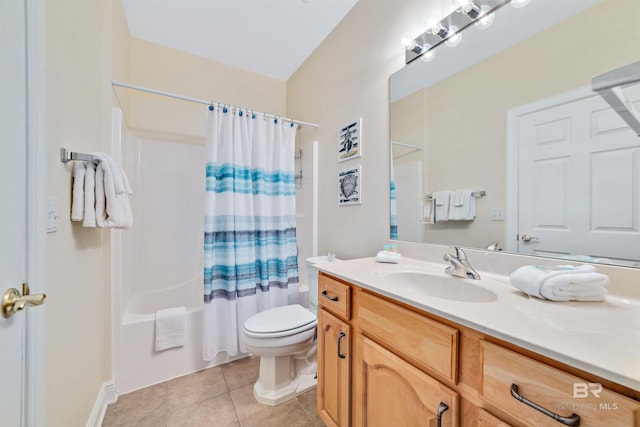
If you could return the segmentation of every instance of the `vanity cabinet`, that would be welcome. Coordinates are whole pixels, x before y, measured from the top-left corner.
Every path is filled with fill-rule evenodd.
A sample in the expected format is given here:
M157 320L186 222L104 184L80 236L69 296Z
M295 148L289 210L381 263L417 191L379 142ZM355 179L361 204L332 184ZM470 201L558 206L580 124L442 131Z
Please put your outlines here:
M318 370L317 405L318 413L327 426L333 427L350 425L351 361L351 327L348 321L350 317L350 287L338 281L323 276L319 281L318 339L318 350L317 354Z
M354 389L354 411L355 425L373 427L404 426L457 426L459 401L458 394L385 348L362 335L357 335L356 344L361 356L356 359L356 370L353 374L359 377L360 385Z
M382 426L453 426L472 427L544 426L559 427L565 425L551 416L556 414L582 427L597 426L640 426L640 393L509 343L321 272L319 276L318 412L328 426Z
M480 393L483 400L501 409L517 419L524 425L530 426L553 425L578 425L582 427L597 426L634 426L640 419L640 403L604 387L598 381L587 381L487 341L481 341L481 372ZM560 423L541 412L542 408L561 417L564 421Z

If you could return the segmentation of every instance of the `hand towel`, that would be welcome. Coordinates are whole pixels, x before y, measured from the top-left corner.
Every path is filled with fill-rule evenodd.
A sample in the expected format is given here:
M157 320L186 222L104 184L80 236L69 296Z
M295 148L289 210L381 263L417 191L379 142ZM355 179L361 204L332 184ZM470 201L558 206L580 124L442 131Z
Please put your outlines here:
M451 196L451 192L446 190L441 191L437 191L432 194L432 197L434 201L434 222L435 223L448 221L449 217L450 200Z
M469 220L475 219L476 213L476 200L473 194L472 190L464 189L454 191L451 196L452 201L450 206L448 219L456 221Z
M96 171L96 222L99 227L112 228L130 228L133 224L133 216L128 197L132 192L129 182L121 166L114 162L110 157L103 153L93 153L94 157L99 161Z
M376 261L378 262L389 263L399 263L401 256L399 253L383 250L384 251L379 251L376 256Z
M82 221L84 218L84 191L86 168L86 162L82 161L74 161L73 175L74 181L73 180L71 215L71 221Z
M609 280L607 276L596 272L595 266L589 265L583 265L578 267L566 265L550 266L541 266L536 265L522 267L513 272L509 278L510 284L528 294L539 298L557 301L604 301L607 292L604 287Z
M92 162L88 162L85 166L84 189L84 214L83 227L97 227L96 218L96 208L95 204L96 198L95 196L96 192L96 183L95 179L96 173L96 164Z
M186 307L182 306L157 311L155 318L155 350L159 351L174 347L183 346L185 342L186 330Z

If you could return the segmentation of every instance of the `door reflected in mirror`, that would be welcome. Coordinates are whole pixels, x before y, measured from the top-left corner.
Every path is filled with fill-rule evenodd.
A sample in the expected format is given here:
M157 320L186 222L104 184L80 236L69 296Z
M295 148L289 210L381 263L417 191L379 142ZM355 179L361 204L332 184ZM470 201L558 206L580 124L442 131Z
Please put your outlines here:
M494 25L485 30L470 27L457 47L438 46L435 58L428 63L417 59L390 77L390 122L392 190L391 210L392 237L399 240L483 248L559 258L640 266L640 139L591 87L592 77L640 60L638 47L640 4L637 0L595 1L570 1L536 0L523 8L503 7L496 13ZM475 216L449 221L450 210L462 208L475 201ZM628 100L640 112L640 84L621 88ZM462 202L459 190L486 191L486 196Z

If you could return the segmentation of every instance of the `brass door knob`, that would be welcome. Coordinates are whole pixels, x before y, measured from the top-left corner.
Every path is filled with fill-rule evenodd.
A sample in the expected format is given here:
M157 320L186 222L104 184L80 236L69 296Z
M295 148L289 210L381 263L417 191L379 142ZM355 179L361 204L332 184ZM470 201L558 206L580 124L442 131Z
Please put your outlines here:
M5 291L2 297L1 304L1 313L3 318L8 318L17 312L22 310L27 306L37 306L43 304L46 298L46 294L37 294L31 295L28 284L23 283L22 288L22 294L16 288L11 288Z

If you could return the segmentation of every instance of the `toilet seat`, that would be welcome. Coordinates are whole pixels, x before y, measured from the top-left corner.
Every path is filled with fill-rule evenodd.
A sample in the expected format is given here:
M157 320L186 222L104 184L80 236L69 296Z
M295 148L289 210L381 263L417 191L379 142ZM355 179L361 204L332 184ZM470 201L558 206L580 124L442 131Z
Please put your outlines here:
M263 311L252 316L245 321L243 328L244 333L249 337L258 338L275 338L294 335L308 330L314 328L317 324L317 318L308 310L298 304L293 304L274 308Z

